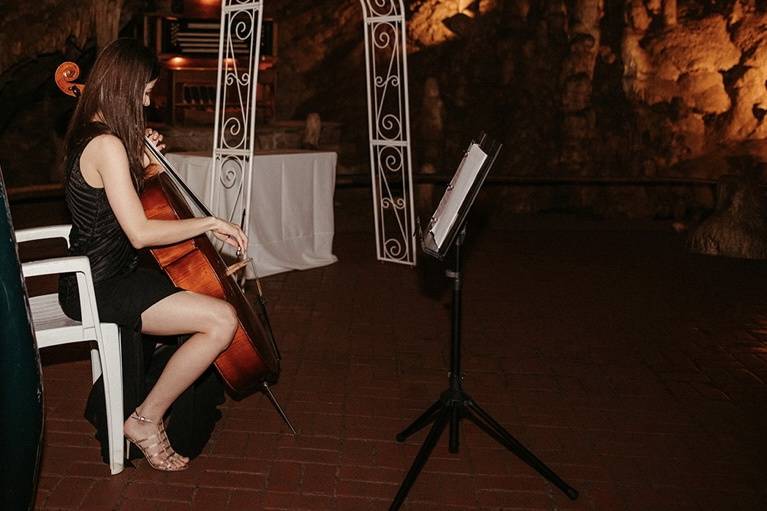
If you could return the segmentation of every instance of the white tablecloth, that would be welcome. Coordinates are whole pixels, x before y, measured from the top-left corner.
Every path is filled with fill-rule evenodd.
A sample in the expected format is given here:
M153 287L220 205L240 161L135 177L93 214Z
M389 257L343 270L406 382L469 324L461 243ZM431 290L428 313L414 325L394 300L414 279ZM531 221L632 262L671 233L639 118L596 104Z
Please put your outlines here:
M254 155L250 207L250 220L247 233L249 239L248 256L253 257L258 275L263 276L295 269L306 269L327 265L338 260L332 253L334 229L333 201L337 155L333 152L294 151L258 153ZM168 153L167 158L188 186L203 202L207 201L212 160L210 154L194 153ZM235 187L226 191L218 202L215 215L226 219L235 201L237 191ZM246 274L250 279L254 276L250 268ZM230 219L239 224L240 217Z

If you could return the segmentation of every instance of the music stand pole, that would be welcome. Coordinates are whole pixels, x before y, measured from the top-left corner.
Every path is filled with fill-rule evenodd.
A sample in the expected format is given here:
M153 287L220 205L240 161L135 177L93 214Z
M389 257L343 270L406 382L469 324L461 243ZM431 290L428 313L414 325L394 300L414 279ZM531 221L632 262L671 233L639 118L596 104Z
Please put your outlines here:
M578 497L578 493L517 440L475 402L462 388L460 364L461 295L462 285L462 247L466 233L466 222L461 225L453 246L455 258L453 270L446 270L446 275L454 280L453 291L451 355L449 386L426 411L395 437L398 442L402 442L431 423L432 427L418 452L389 509L395 511L399 509L431 453L448 422L450 426L449 431L449 451L457 454L459 447L459 424L461 419L467 418L500 444L516 455L573 500Z

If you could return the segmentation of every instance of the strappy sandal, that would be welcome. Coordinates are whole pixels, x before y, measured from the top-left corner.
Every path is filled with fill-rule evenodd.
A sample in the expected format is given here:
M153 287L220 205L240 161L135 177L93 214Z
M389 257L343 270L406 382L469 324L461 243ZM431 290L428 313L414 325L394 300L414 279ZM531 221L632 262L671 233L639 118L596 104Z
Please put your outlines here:
M173 465L173 460L180 457L172 448L164 428L162 420L157 425L157 432L145 438L138 440L125 435L126 445L126 453L128 453L131 443L135 445L142 453L152 468L162 471L180 471L188 469L188 463L179 466ZM155 422L147 418L140 415L135 411L130 416L130 418L142 423L155 424Z

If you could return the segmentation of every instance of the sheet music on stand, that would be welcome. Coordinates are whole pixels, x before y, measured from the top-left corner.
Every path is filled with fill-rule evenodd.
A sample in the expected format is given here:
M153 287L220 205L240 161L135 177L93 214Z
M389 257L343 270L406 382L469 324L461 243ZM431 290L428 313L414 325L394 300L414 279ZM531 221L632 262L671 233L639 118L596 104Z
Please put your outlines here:
M449 249L480 189L501 148L501 144L482 134L478 141L472 141L448 186L422 237L422 249L427 253L440 259L444 258Z

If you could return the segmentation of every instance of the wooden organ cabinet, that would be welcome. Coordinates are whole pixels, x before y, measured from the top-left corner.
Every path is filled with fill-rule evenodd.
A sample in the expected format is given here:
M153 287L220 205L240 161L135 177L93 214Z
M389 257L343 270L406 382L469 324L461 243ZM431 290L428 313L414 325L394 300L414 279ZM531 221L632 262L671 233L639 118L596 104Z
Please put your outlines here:
M155 50L163 66L160 81L154 95L156 104L165 111L166 120L173 124L213 124L215 111L220 25L220 9L184 9L183 13L163 12L151 12L144 15L144 44ZM276 26L272 20L264 18L262 24L260 57L257 91L257 119L261 122L271 122L275 115L276 71Z

